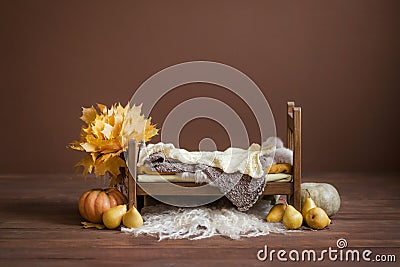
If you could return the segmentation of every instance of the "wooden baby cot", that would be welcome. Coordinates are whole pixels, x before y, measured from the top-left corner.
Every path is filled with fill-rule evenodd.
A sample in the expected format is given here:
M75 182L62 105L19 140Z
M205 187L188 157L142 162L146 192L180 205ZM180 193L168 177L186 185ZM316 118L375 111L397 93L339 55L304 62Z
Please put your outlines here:
M293 150L293 159L292 178L291 182L284 183L276 182L268 182L262 194L265 195L286 195L288 203L292 204L297 210L300 210L301 178L301 107L295 107L295 102L287 102L287 126L286 147ZM130 140L128 150L128 164L129 168L128 187L128 205L130 209L133 205L140 211L144 204L144 196L148 195L145 190L142 189L140 184L137 180L138 173L137 168L138 151L134 140ZM185 187L197 187L200 185L193 182L189 182L173 183L182 187L174 187L173 189L164 182L151 183L152 192L157 192L157 195L163 195L174 196L183 195L183 191L178 188ZM214 194L206 187L197 194L203 195ZM146 183L146 187L147 189L150 183Z

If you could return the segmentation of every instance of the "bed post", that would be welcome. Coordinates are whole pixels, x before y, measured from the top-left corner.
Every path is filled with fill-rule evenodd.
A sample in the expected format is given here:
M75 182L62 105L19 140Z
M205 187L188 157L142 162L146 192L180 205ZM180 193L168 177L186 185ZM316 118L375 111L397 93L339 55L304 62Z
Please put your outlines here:
M294 107L293 110L293 131L293 147L294 145L293 152L294 173L293 186L293 204L296 209L300 211L301 207L301 182L302 176L301 178L302 170L301 166L302 140L301 117L301 107Z
M286 140L287 148L293 150L294 143L293 142L293 127L294 129L293 120L293 111L295 104L294 102L287 102L287 123L286 132L287 138Z
M136 141L133 139L128 141L128 162L127 160L128 168L128 208L131 209L134 205L136 208L137 204L136 183L137 173L136 174L137 167L137 152Z
M295 107L295 102L288 102L287 105L287 147L293 151L293 190L291 195L287 195L287 201L293 205L296 209L300 211L301 207L301 137L301 107Z

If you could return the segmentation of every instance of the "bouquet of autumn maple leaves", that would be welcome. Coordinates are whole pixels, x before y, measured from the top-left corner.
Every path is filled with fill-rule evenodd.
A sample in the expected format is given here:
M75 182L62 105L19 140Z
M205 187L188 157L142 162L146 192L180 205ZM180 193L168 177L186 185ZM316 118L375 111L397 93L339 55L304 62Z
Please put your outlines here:
M158 129L151 122L151 118L146 119L141 113L141 105L137 106L133 105L132 107L128 104L124 107L119 103L109 107L98 103L96 107L82 108L82 115L80 118L86 125L82 126L80 134L80 141L75 141L69 144L69 148L80 151L83 151L88 153L83 159L76 164L76 167L83 167L83 177L90 173L94 173L96 177L104 175L108 173L112 178L109 184L114 185L123 183L123 178L127 175L128 171L126 163L123 157L123 152L128 148L128 140L133 139L137 141L148 141L158 133Z

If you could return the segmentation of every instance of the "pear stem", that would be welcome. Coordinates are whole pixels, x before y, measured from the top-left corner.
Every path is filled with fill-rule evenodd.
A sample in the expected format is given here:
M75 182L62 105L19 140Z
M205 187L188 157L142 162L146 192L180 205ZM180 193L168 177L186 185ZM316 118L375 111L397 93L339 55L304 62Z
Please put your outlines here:
M306 191L308 194L309 198L311 198L311 195L308 189L306 189Z
M287 199L285 197L284 202L284 204L287 208L288 204Z

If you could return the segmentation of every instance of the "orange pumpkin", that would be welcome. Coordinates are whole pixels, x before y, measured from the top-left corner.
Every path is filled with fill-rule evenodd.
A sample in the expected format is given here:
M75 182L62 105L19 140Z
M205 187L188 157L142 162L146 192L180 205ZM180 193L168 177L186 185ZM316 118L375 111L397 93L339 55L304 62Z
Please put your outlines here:
M90 222L95 223L102 223L102 216L105 211L115 206L125 204L127 203L127 199L122 193L115 188L108 188L106 189L92 189L87 191L83 193L79 200L79 212L82 217Z

